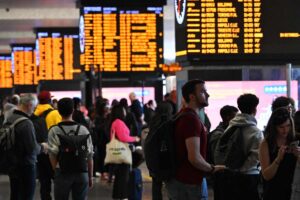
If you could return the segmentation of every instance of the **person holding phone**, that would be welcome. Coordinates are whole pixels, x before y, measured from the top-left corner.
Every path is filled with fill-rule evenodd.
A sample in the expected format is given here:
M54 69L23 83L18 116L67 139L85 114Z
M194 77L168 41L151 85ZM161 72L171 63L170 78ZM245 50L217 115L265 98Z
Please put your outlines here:
M265 138L260 146L259 153L259 157L261 165L261 170L264 182L263 200L289 200L291 195L291 189L296 161L300 151L299 152L298 143L293 141L295 137L292 124L293 122L291 116L289 112L286 108L277 108L272 114L268 122L267 126L265 130Z

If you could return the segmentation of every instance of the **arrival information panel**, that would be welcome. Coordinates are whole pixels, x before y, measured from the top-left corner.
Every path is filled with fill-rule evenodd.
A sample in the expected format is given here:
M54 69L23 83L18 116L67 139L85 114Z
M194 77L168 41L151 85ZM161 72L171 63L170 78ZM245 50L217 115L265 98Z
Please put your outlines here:
M36 71L36 58L35 45L33 44L31 45L12 45L12 65L14 76L14 85L37 85L38 81L37 82Z
M11 57L12 56L4 55L0 55L0 88L12 88L13 86L12 70Z
M162 67L163 61L163 7L148 7L132 9L116 7L83 7L83 14L80 19L80 34L81 63L87 72L92 65L97 70L99 66L101 71L117 72L148 71L154 71Z
M37 48L38 54L37 58L38 68L38 80L72 80L74 77L74 73L79 73L81 72L79 60L79 46L78 35L75 33L70 33L73 31L67 31L58 29L52 30L43 30L39 29L37 32Z
M300 1L284 0L271 0L267 1L257 0L183 0L179 1L175 0L176 30L176 57L177 61L188 60L201 61L243 61L247 62L251 60L261 60L277 62L283 61L284 62L300 60L300 13L298 9L300 8Z

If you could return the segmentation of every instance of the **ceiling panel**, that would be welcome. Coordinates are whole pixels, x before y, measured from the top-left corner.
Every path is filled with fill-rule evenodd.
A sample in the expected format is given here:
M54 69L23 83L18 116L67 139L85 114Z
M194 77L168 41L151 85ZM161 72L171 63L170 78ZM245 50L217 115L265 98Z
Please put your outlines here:
M74 0L0 0L0 8L7 8L9 9L14 8L75 8L76 6L76 1Z
M34 20L0 20L1 23L1 27L0 32L15 31L32 31L33 33L33 28L36 27L59 27L68 26L73 27L78 26L78 19L67 20L55 19L50 19L52 20L46 19L38 19Z
M1 26L0 33L0 52L5 53L10 51L10 43L23 43L34 42L35 36L33 29L37 27L74 27L78 26L79 10L76 6L76 0L0 0L0 22Z

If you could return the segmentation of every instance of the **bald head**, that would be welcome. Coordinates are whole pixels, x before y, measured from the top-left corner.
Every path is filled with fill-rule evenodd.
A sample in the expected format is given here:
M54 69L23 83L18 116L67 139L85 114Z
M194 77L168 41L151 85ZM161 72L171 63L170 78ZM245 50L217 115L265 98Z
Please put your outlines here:
M129 98L131 102L135 100L136 98L136 96L134 92L132 92L129 94Z

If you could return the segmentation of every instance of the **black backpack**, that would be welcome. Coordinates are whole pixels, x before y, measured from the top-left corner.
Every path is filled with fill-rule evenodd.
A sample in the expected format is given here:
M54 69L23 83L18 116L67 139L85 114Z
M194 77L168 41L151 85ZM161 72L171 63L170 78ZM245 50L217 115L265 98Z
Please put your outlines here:
M146 164L149 171L150 175L158 180L166 181L174 177L176 170L177 166L176 155L176 147L174 135L176 122L181 116L188 114L189 113L180 113L176 115L171 119L167 121L162 123L158 128L150 130L148 135L146 139L145 138L144 151Z
M58 158L59 165L62 173L76 173L87 172L88 168L87 164L88 154L88 139L90 136L90 134L82 135L78 135L81 125L77 125L76 131L72 130L67 133L65 131L62 126L58 123L58 127L62 130L63 134L57 134L58 137L60 141L59 151Z
M214 160L215 164L222 165L224 165L230 169L234 170L238 170L241 168L248 156L248 155L244 150L244 145L243 128L245 127L233 126L225 131L224 133L219 139L216 146L214 153Z
M220 127L218 127L210 133L208 134L207 139L207 150L206 161L209 163L215 164L214 159L214 154L216 146L219 140L224 133L224 129Z
M28 120L28 118L26 117L21 117L17 119L12 123L5 123L0 129L0 174L7 174L12 171L17 164L18 162L17 154L16 154L14 146L15 144L15 133L14 129L16 125L23 121Z
M38 116L34 114L30 117L31 120L34 126L36 135L36 139L38 143L47 142L48 136L48 130L46 120L47 115L52 111L55 109L50 108L46 110Z
M34 126L36 139L38 143L48 142L48 130L46 120L47 115L54 109L50 108L42 113L42 114L38 116L33 114L30 118ZM52 176L53 175L53 171L51 165L48 154L42 153L41 153L37 155L37 160L38 176L40 176L40 174L45 173L49 174Z

